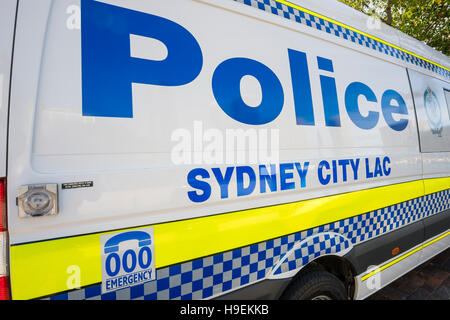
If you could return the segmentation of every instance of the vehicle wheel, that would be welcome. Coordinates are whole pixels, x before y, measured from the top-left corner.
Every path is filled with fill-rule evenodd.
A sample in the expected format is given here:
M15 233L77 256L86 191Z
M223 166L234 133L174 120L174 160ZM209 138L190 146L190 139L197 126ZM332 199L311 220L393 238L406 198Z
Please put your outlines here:
M348 300L346 289L343 283L334 275L325 271L316 269L308 272L303 275L301 275L291 284L283 295L281 299L290 300Z

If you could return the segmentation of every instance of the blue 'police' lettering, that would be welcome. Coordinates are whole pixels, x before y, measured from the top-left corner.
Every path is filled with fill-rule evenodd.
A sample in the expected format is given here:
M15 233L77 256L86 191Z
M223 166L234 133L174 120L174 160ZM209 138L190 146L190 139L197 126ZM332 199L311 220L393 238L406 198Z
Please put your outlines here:
M306 53L288 49L292 84L293 89L295 113L296 115L296 121L297 125L309 125L313 126L315 125L313 104L308 66Z
M199 45L191 33L178 24L167 19L150 14L135 11L91 0L81 0L81 12L82 26L81 30L82 48L82 116L120 117L133 118L132 99L132 82L138 83L163 86L177 86L186 84L194 80L201 71L203 60L202 53ZM152 38L160 41L167 47L168 55L163 61L157 61L135 58L130 56L130 38L131 34ZM161 106L152 106L156 108Z
M281 112L284 102L284 96L282 86L276 75L265 65L257 61L246 58L232 58L221 63L214 72L212 80L212 88L215 99L222 110L233 119L246 124L255 125L260 125L268 123L274 120ZM250 75L256 78L259 82L261 87L262 97L260 105L256 107L248 106L242 99L240 86L241 80L245 75Z
M368 86L363 83L359 82L352 82L347 88L345 94L345 105L349 116L355 125L362 129L368 130L373 128L377 125L379 117L379 113L375 111L369 111L368 116L363 116L360 112L358 103L358 99L359 95L363 95L367 101L373 102L377 102L377 99L374 93Z
M323 75L320 75L320 80L322 92L322 96L325 116L325 122L326 126L337 127L341 127L340 119L338 99L335 78ZM318 62L318 66L320 70L324 70L329 72L333 72L333 65L331 60L321 57L317 57Z
M408 111L404 100L401 95L397 92L393 90L386 90L383 94L381 102L382 112L385 119L387 123L393 130L397 131L401 131L405 129L408 124L408 119L403 118L396 121L392 115L394 114L407 115ZM394 100L397 104L397 106L392 104Z
M81 32L82 48L82 116L116 117L133 118L132 95L132 83L137 83L160 86L180 86L191 82L200 74L203 63L202 51L198 42L190 32L176 22L157 16L91 0L81 0L81 15L83 28ZM247 125L261 125L269 123L276 119L282 111L285 96L280 80L270 68L262 63L246 57L236 57L221 62L214 71L212 77L212 91L219 107L232 119ZM306 53L288 48L288 54L294 102L295 120L297 125L315 126L315 122L311 83ZM380 111L370 110L367 115L361 114L357 98L362 95L367 102L378 102L377 97L370 87L361 82L352 82L345 90L344 98L346 110L352 122L358 127L364 130L373 129L379 122ZM329 127L340 127L341 123L336 79L328 74L334 72L333 60L317 56L317 68L328 73L319 75L324 111L325 125ZM381 100L381 111L388 126L395 131L402 131L408 126L407 117L399 118L393 115L408 115L407 107L403 98L398 92L388 89L383 94ZM142 36L160 41L167 49L167 57L160 61L130 57L130 35ZM240 84L243 77L248 75L255 77L261 86L262 97L260 105L256 107L248 106L242 99ZM227 198L226 177L221 188L222 197Z

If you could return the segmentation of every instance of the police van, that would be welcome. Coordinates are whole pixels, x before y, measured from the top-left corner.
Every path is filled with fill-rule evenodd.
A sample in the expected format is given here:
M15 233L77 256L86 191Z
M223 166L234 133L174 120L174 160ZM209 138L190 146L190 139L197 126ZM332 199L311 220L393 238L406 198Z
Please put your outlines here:
M182 0L160 1L126 0L1 0L0 9L0 171L1 180L0 299L65 299L364 299L450 246L450 59L421 42L333 0Z

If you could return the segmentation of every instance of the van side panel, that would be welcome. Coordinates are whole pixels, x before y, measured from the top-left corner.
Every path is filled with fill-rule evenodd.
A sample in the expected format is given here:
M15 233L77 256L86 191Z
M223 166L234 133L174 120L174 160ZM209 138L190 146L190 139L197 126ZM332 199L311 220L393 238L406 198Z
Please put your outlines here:
M400 254L405 254L423 241L423 218L450 208L448 171L424 182L416 116L406 67L414 56L357 32L274 1L268 1L198 0L147 1L91 0L20 0L11 93L8 194L12 294L14 299L44 298L57 299L191 299L212 298L267 279L292 276L306 264L325 254L343 255L359 245L385 236L366 258L357 269L364 277L367 265L379 263L393 253L390 245L401 244ZM112 267L102 262L121 258L101 246L109 233L131 233L150 229L155 280L105 293L101 282ZM45 183L58 184L58 215L19 218L16 197L20 186ZM81 277L74 286L69 280L71 270L78 270ZM421 251L407 259L408 266L418 265ZM429 69L443 79L447 74L438 66ZM276 151L264 159L256 151ZM236 143L237 136L244 136L244 144ZM404 234L407 226L413 233Z
M433 194L434 190L440 182L449 181L450 163L450 102L447 98L448 91L450 90L450 83L434 77L415 71L407 69L410 81L417 116L421 151L422 153L424 184L425 194ZM450 223L450 210L442 211L436 207L437 214L425 220L424 225L425 238L428 239L449 229ZM440 245L437 243L423 249L421 258L425 260L430 258L447 248L444 243Z

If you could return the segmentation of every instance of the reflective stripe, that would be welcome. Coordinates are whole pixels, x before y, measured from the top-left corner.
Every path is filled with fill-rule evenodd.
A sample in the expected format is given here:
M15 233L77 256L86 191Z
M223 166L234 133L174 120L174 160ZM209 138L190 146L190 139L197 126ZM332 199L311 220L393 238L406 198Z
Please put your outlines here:
M447 178L441 178L427 179L423 180L424 182L424 187L425 195L426 195L438 192L445 189L450 188L450 177L445 177Z
M162 267L236 248L322 225L402 202L422 196L424 186L422 180L415 181L309 200L206 217L154 225L155 245L155 258L156 268ZM73 265L78 266L81 271L81 286L101 282L100 235L111 232L100 233L12 246L10 251L11 259L11 278L13 299L24 299L39 297L67 290L67 282L69 278L68 268ZM450 189L450 179L444 179L440 190ZM133 228L125 230L134 230L140 228Z
M450 231L446 233L414 249L408 252L394 260L380 267L366 275L361 278L362 281L364 281L377 273L382 271L399 262L420 250L450 235Z

